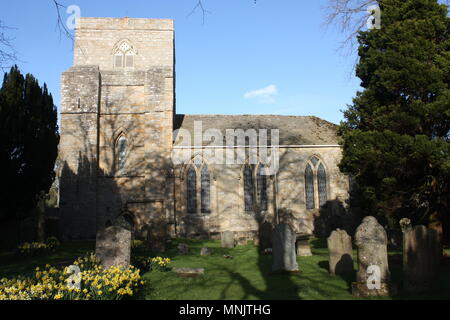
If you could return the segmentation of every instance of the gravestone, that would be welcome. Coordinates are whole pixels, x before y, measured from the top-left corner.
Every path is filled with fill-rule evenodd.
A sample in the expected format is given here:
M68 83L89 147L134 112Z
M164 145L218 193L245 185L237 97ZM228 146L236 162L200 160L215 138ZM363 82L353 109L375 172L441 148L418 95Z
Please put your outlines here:
M203 256L209 256L213 253L213 249L205 247L203 247L202 249L201 247L200 255Z
M310 235L304 234L300 234L302 235L298 235L296 239L296 252L297 256L312 256L311 248L309 243Z
M204 274L204 268L173 268L172 271L178 275L178 276L187 278L196 277L197 277Z
M273 247L272 252L273 262L272 267L272 271L287 271L292 272L299 271L298 262L297 264L295 246L296 236L294 232L290 226L286 224L280 224L275 226L272 235L272 241Z
M180 243L178 246L178 250L180 254L185 255L183 254L188 254L189 250L189 246L188 245L184 243Z
M233 248L235 247L234 232L230 231L226 231L221 233L221 246L224 248Z
M390 283L390 273L388 267L387 244L388 239L386 231L378 222L375 217L367 216L357 228L355 236L355 243L358 249L358 269L356 282L352 283L352 293L356 296L386 296L395 294L395 289Z
M96 251L95 253L101 264L104 268L108 268L114 266L128 267L130 263L131 239L131 231L119 226L110 226L98 232L96 238Z
M166 248L167 233L167 229L166 224L162 223L157 223L159 224L154 223L156 224L149 226L148 230L147 231L147 239L149 247L152 252L165 252Z
M263 252L267 249L272 248L272 238L273 226L271 222L265 221L267 222L262 223L259 230L259 249L262 253Z
M403 253L404 286L407 291L414 293L422 293L431 289L436 282L439 271L440 257L440 248L438 232L434 229L426 227L422 225L418 225L413 228L409 225L409 228L402 228L404 240Z
M345 230L338 229L333 231L329 237L327 238L327 242L329 254L329 269L330 273L342 276L349 275L353 273L352 242L351 238Z

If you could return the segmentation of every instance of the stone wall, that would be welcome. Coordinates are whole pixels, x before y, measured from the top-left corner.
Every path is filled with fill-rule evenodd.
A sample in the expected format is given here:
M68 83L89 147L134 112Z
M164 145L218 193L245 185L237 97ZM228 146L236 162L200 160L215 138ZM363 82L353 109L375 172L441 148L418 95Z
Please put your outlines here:
M94 238L97 231L112 223L120 215L127 215L133 222L137 237L147 237L151 229L160 226L167 228L171 236L204 236L217 238L221 231L234 231L237 239L254 238L262 221L276 222L275 212L279 213L280 222L291 224L297 233L312 233L316 228L317 216L322 215L322 208L306 210L304 176L306 163L314 154L322 161L327 171L327 197L332 207L344 207L348 189L348 179L336 168L341 156L341 149L336 146L335 125L315 117L251 116L188 116L175 114L174 32L173 21L150 19L81 18L78 23L75 39L74 66L62 74L60 159L63 165L60 183L61 234L68 238ZM280 129L280 169L277 176L268 177L268 209L262 213L244 213L242 165L210 165L211 183L211 214L186 214L185 166L173 167L171 156L183 151L173 147L174 129L192 127L195 120L201 120L206 127L269 129ZM132 48L134 55L134 67L116 67L113 58L119 44L124 41ZM124 169L118 170L117 140L122 135L127 139L126 163Z
M62 74L61 105L61 135L59 149L59 157L62 161L62 167L60 180L61 190L60 197L61 219L61 234L69 238L95 238L96 226L97 187L98 133L98 112L100 85L100 73L97 66L75 66Z
M323 209L306 209L305 198L305 168L308 161L312 156L317 156L326 167L327 177L327 195L328 201L324 207L338 201L345 209L348 196L348 178L340 172L337 166L341 156L341 149L337 147L310 147L290 147L280 148L280 169L276 176L269 176L267 180L268 210L261 213L249 213L244 211L244 197L242 171L243 166L239 164L231 165L208 165L211 177L211 214L197 214L187 213L187 205L186 174L185 165L178 165L175 171L176 175L176 222L179 235L188 236L204 233L215 233L229 231L252 234L256 234L260 224L264 221L275 222L275 213L277 207L281 222L291 223L297 233L314 234L316 221L320 215L332 214ZM186 150L175 148L174 153L180 154ZM198 154L199 150L192 149L192 154ZM277 192L275 196L275 178L277 182Z
M81 18L77 26L73 67L62 75L62 100L60 158L63 164L61 184L61 224L66 238L94 238L97 229L103 228L120 215L126 212L131 215L140 236L145 236L145 228L149 223L150 216L157 215L159 220L166 220L169 211L173 212L173 188L167 188L171 183L170 157L171 153L175 97L174 88L174 45L173 22L169 20L141 19ZM124 39L132 46L135 53L133 67L114 67L113 60L115 45ZM117 167L116 143L120 136L127 137L126 167L119 171ZM150 210L152 215L144 216Z
M95 65L99 66L101 70L114 70L113 63L114 48L121 40L128 39L133 45L136 52L133 70L146 70L153 66L173 67L174 63L174 54L173 47L174 35L173 20L157 19L105 18L80 18L77 23L75 36L74 59L74 65Z

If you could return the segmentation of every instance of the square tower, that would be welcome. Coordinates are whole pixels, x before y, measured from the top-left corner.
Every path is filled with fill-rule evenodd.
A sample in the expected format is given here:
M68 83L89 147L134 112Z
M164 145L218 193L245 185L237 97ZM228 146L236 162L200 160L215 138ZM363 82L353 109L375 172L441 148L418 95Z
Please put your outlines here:
M173 214L173 194L170 156L172 149L173 119L175 114L174 69L174 32L172 20L118 18L80 18L77 22L74 51L74 66L62 74L61 126L60 159L63 167L61 175L60 192L61 228L63 237L75 239L95 237L96 231L115 221L120 216L127 215L137 234L144 237L155 224L165 224Z

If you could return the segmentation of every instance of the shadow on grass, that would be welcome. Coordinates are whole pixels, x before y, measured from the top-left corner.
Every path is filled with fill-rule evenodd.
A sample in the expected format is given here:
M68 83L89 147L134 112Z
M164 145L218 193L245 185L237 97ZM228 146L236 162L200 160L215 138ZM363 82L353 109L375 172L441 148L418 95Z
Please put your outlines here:
M149 287L139 294L138 299L150 298L161 299L165 292L170 291L171 298L192 299L240 299L244 300L255 299L284 299L288 300L301 299L298 293L299 287L291 279L299 275L283 274L271 274L272 256L259 254L258 247L251 244L236 247L231 249L221 248L219 241L177 239L168 244L166 252L157 254L173 259L173 267L201 267L207 269L202 277L188 279L180 278L172 273L147 273L144 277L149 280ZM190 249L188 254L179 255L177 247L180 242L188 245ZM200 256L201 247L208 247L214 250L211 256ZM226 259L224 255L233 256L233 259ZM164 291L161 295L161 287L164 283ZM154 257L155 253L147 252Z
M12 277L18 275L32 275L36 267L40 267L41 268L48 264L55 266L69 265L77 258L89 251L93 251L95 247L95 241L75 241L64 243L53 252L46 253L41 255L29 256L20 255L16 252L0 252L0 277Z
M350 294L352 291L352 282L354 282L356 278L356 272L353 267L353 272L343 272L339 274L335 275L330 274L330 276L332 276L337 277L342 279L346 282L347 286L347 290ZM328 273L330 269L328 260L318 261L318 266L323 269L325 269Z

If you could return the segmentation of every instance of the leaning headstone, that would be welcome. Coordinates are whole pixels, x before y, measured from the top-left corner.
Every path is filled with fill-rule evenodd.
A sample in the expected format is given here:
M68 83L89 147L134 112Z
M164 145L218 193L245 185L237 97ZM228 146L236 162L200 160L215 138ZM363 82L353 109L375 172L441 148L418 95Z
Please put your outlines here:
M273 247L272 254L273 258L272 271L287 271L292 272L299 271L298 262L297 264L296 255L295 244L296 236L294 232L289 225L285 224L280 224L275 226L272 237Z
M203 247L202 249L201 247L200 255L203 256L209 256L213 253L213 249L205 247Z
M296 250L297 256L312 256L311 248L309 243L310 235L306 234L300 234L302 235L298 235L296 239Z
M440 255L439 252L439 236L437 231L431 228L428 228L422 225L418 225L413 228L406 229L403 234L404 238L403 256L404 286L407 291L414 293L422 293L432 289L436 281L439 270Z
M189 246L188 245L184 243L180 243L178 246L178 250L180 254L185 255L183 254L188 254L189 250Z
M104 268L108 268L114 266L128 267L130 263L131 239L131 231L118 226L110 226L98 232L96 238L96 256Z
M221 233L221 246L224 248L233 248L235 247L234 232L230 231L226 231Z
M390 273L388 267L387 244L387 235L385 230L377 221L375 217L367 216L357 228L355 236L355 243L358 249L358 269L356 282L352 283L352 293L356 296L386 296L395 294L395 290L390 281Z
M273 226L271 222L265 221L267 222L262 223L259 230L259 248L261 252L263 252L267 249L272 248L272 238Z
M351 238L345 230L338 229L333 231L327 239L328 248L329 254L329 269L330 273L338 275L348 275L353 273L352 242Z

